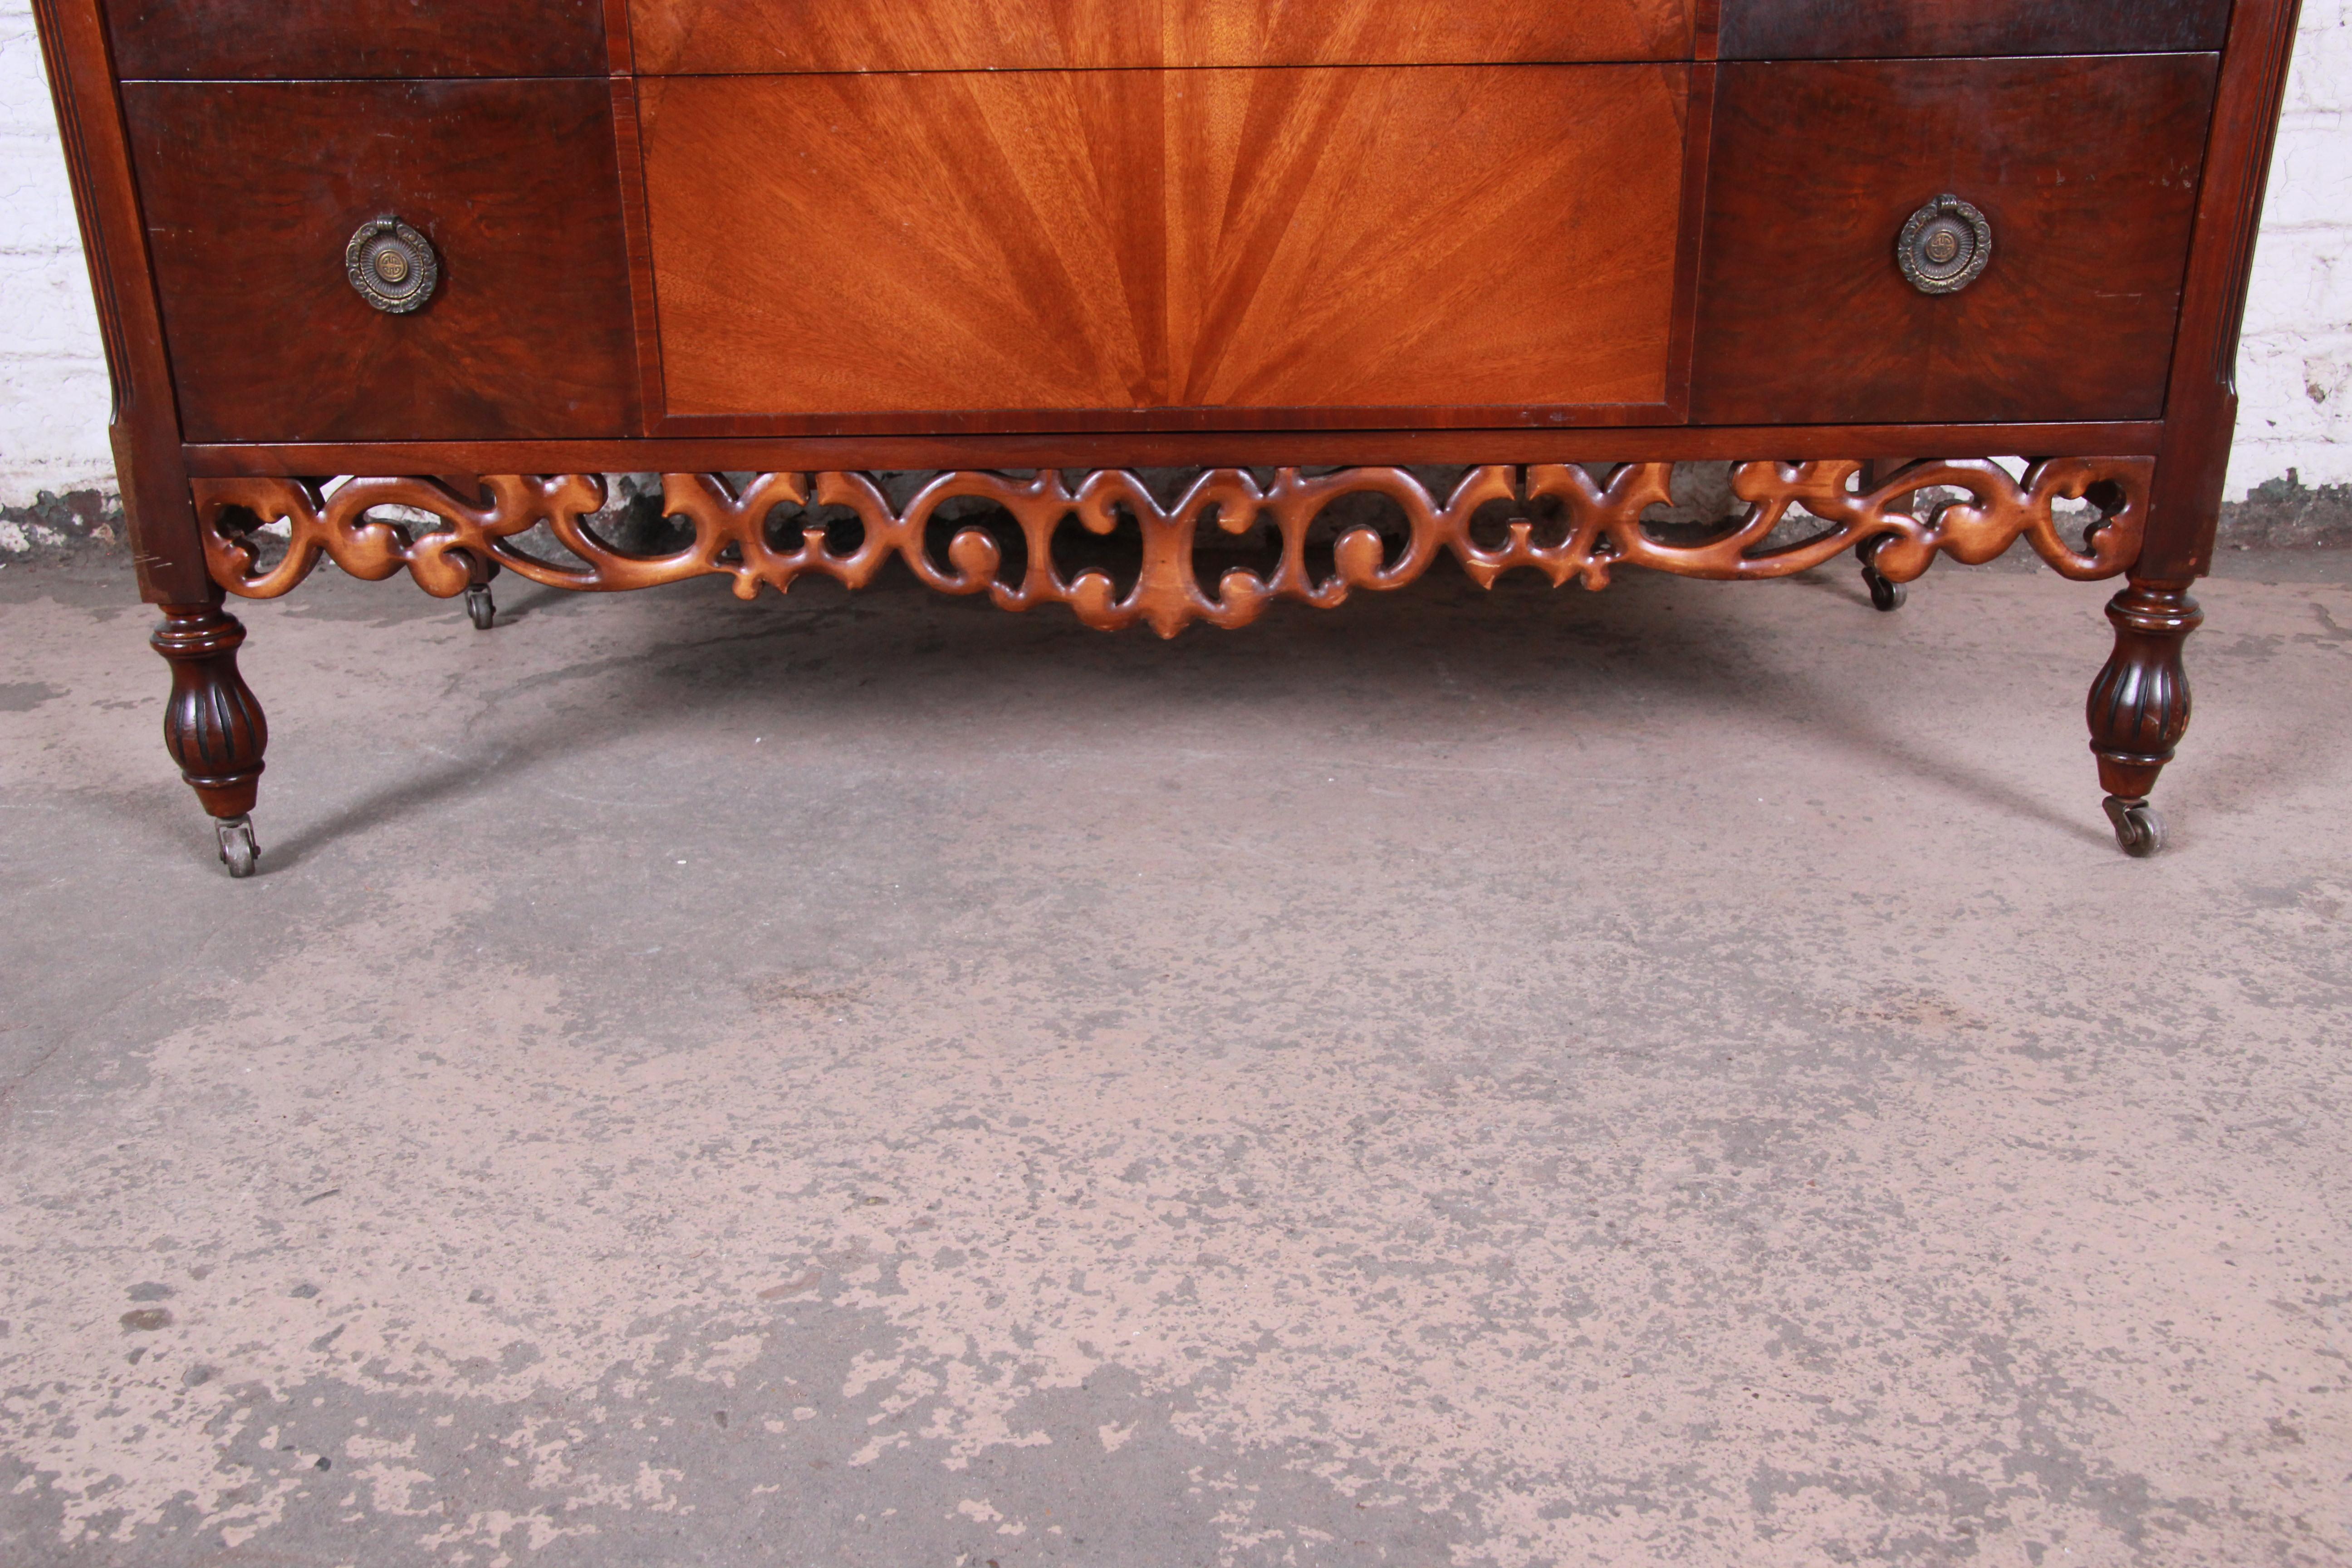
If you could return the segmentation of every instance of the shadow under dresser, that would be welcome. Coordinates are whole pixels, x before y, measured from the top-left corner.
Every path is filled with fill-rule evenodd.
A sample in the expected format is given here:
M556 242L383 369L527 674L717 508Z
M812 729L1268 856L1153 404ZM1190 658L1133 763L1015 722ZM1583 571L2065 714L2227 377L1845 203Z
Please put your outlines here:
M2285 0L35 0L118 395L113 437L144 591L174 678L165 742L212 816L232 874L249 874L267 725L235 662L244 632L225 600L289 592L323 558L364 579L403 571L494 626L493 577L609 590L721 574L745 596L815 574L859 587L895 561L929 586L1019 610L1058 604L1096 627L1242 626L1281 599L1329 608L1452 559L1481 584L1522 568L1595 589L1627 565L1718 579L1784 577L1853 551L1878 608L1893 609L1937 553L1980 563L2021 541L2068 579L2126 578L2087 715L2108 817L2131 854L2162 842L2149 795L2189 716L2181 645L2196 626L2234 419L2235 342L2296 9ZM1662 525L1676 462L1729 463L1730 513L1705 529ZM635 549L613 526L609 473L656 473L672 545ZM1056 564L1066 531L1129 539L1131 569ZM1328 521L1337 501L1382 497L1400 527ZM1265 542L1246 569L1215 548L1243 535ZM871 475L912 468L937 476L907 494ZM1139 468L1200 470L1172 488Z

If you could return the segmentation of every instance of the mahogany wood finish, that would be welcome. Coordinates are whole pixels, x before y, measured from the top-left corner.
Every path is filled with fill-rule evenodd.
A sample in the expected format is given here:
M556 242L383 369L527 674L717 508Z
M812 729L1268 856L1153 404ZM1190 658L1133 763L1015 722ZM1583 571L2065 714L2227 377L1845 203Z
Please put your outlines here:
M197 441L624 435L633 426L634 337L608 91L603 80L127 84L122 92L185 435ZM437 296L415 314L391 317L370 307L348 283L341 254L357 225L389 213L420 229L443 258Z
M2045 425L1591 427L1556 429L1430 428L1378 430L1084 433L804 437L676 437L625 441L425 442L385 444L193 445L184 449L190 472L207 477L298 476L367 472L370 458L394 458L401 473L756 471L761 468L1090 468L1130 463L1160 467L1379 466L1396 463L1434 464L1738 460L1769 449L1790 459L1906 456L1919 449L2079 456L2152 450L2165 427L2156 421Z
M2124 850L2138 858L2154 854L2163 847L2165 827L2147 798L2188 728L2191 698L2181 653L2187 637L2202 623L2202 611L2188 595L2186 584L2150 580L2135 572L2129 585L2110 602L2106 613L2115 628L2115 647L2089 693L2086 714L2101 784L2107 793L2104 805Z
M1665 60L1688 58L1696 0L1580 0L1574 5L1528 5L1520 0L628 0L636 69L648 74L763 73L793 71L1028 69Z
M2204 618L2184 584L2147 581L2135 574L2129 585L2114 596L2105 612L2115 629L2115 648L2091 689L2086 712L2102 785L2109 795L2134 802L2146 800L2186 731L2190 715L2190 695L2182 658L2183 644Z
M1242 426L1290 424L1285 410L1349 410L1405 405L1646 405L1662 413L1666 389L1687 72L1679 67L1621 67L727 77L646 81L641 88L644 150L669 424L733 416L986 409L1215 408Z
M602 0L106 0L117 68L123 79L168 79L488 77L601 75L607 68Z
M219 595L284 593L320 560L467 598L483 626L496 574L595 590L723 574L746 595L814 574L862 584L896 560L930 585L1020 609L1059 603L1091 626L1241 626L1280 599L1326 607L1453 560L1481 583L1520 568L1597 587L1625 564L1727 579L1781 575L1856 549L1890 601L1939 553L1975 563L2022 539L2069 578L2131 574L2088 712L2110 817L2133 854L2161 841L2147 796L2186 728L2189 585L2208 564L2236 407L2232 361L2297 8L2294 0L34 0L118 400L112 433L142 579L175 678L166 737L244 875L265 735ZM437 291L410 315L371 309L343 269L350 237L379 216L406 223L439 259ZM596 533L602 470L663 471L681 550L631 556ZM1734 459L1743 514L1700 538L1645 525L1676 459ZM1313 530L1334 501L1384 496L1402 531ZM1926 249L1940 213L1991 244L1981 276ZM903 507L859 474L877 466L947 470ZM1141 463L1209 468L1183 494L1156 491L1131 471ZM2054 508L2072 496L2101 514L2084 546L2069 545ZM1394 464L1473 465L1443 496ZM1134 540L1131 577L1102 564L1105 531ZM260 519L291 528L283 561L257 553ZM522 539L544 522L570 552L539 555ZM2030 453L2021 480L1984 459Z
M1720 67L1696 353L1694 416L1705 423L2132 419L2161 416L2215 77L2215 56L2178 55L2103 59L1727 64ZM1946 192L1982 208L1994 236L1990 267L1958 294L1927 296L1906 283L1895 263L1894 240L1915 208Z
M2214 51L2223 47L2231 11L2229 0L1719 0L1718 48L1723 59L1992 56Z
M101 17L91 0L34 0L34 11L62 140L113 394L109 433L142 595L150 604L203 601L212 593L189 493L181 430L139 207Z
M1024 481L991 472L948 472L898 510L860 473L765 473L738 490L719 475L667 475L665 511L691 524L691 542L666 556L630 555L602 539L590 521L607 498L596 476L485 478L477 501L441 481L355 479L328 496L293 480L201 479L196 486L215 577L233 594L273 598L295 588L324 556L360 579L381 580L405 567L425 590L446 598L479 581L484 561L550 586L616 591L710 574L731 575L740 598L816 574L860 588L894 558L929 586L950 594L984 594L1009 611L1060 603L1098 630L1147 624L1165 638L1198 620L1227 628L1250 624L1276 598L1334 608L1354 589L1393 590L1415 581L1444 552L1482 586L1517 568L1600 589L1620 564L1725 581L1787 576L1874 539L1874 566L1895 583L1916 578L1940 552L1968 563L1991 560L2021 537L2063 575L2085 581L2117 574L2137 555L2149 469L2147 460L2062 458L2038 464L2021 484L1990 461L1916 463L1863 489L1861 462L1743 463L1732 481L1747 510L1727 527L1701 542L1666 542L1643 526L1645 510L1672 504L1670 462L1620 465L1603 484L1580 466L1478 467L1442 500L1400 468L1353 468L1311 477L1283 468L1269 489L1238 468L1204 473L1169 506L1131 471L1098 470L1072 489L1055 469ZM1102 570L1064 571L1056 563L1056 533L1070 521L1095 536L1112 533L1122 511L1138 520L1142 569L1123 596ZM1309 528L1336 500L1370 492L1388 498L1404 517L1408 538L1393 549L1368 526L1340 531L1328 572L1309 566ZM1204 532L1245 535L1265 523L1280 543L1272 571L1223 570L1211 593L1198 576L1195 549ZM943 504L977 499L995 504L1012 521L1003 537L973 523L955 528L938 559L929 540ZM2095 500L2101 512L2080 552L2062 541L2052 509L2059 498ZM286 523L288 551L262 570L251 526ZM856 543L837 548L816 508L845 508L858 520ZM536 554L515 540L543 522L576 562ZM378 508L426 511L446 526L420 537ZM1938 487L1967 493L1918 519L1913 498ZM1799 541L1772 542L1776 531L1807 514L1815 521Z
M2189 268L2180 330L2172 359L2147 569L2151 576L2186 581L2208 572L2237 416L2235 368L2248 280L2299 7L2298 0L2237 0L2199 193L2198 241Z
M210 815L219 819L248 816L256 805L268 730L260 706L238 672L236 656L247 635L241 623L222 610L216 589L205 601L186 605L166 604L151 643L170 664L173 684L163 721L165 746Z

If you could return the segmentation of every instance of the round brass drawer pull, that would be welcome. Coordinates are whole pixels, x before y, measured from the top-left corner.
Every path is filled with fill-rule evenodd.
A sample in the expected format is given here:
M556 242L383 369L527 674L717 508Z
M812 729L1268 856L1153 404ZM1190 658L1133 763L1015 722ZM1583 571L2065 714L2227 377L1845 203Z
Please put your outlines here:
M346 249L346 271L352 286L373 308L396 314L413 312L427 302L437 286L439 265L436 252L424 235L394 216L383 216L359 226Z
M1968 287L1982 274L1990 259L1993 244L1990 225L1983 213L1974 205L1947 193L1921 206L1906 222L1897 243L1896 260L1905 279L1923 294L1952 294Z

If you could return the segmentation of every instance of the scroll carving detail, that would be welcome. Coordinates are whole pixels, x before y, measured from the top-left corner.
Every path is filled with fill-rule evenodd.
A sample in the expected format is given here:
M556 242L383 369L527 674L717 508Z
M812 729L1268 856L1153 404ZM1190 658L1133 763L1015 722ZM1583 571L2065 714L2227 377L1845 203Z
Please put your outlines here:
M1400 589L1446 552L1482 586L1521 567L1598 590L1619 564L1719 580L1789 576L1874 538L1874 568L1893 583L1916 579L1940 552L1969 564L1989 561L2022 538L2062 575L2084 580L2117 575L2138 558L2152 463L2141 458L2054 458L2035 464L2021 481L1990 460L1915 462L1864 489L1861 461L1748 462L1735 468L1731 487L1746 510L1702 538L1672 538L1643 521L1646 510L1672 505L1669 462L1622 464L1601 479L1573 465L1473 468L1443 500L1402 468L1364 467L1315 474L1282 468L1267 486L1245 469L1209 470L1168 507L1131 471L1095 470L1072 488L1056 469L1021 478L976 469L942 473L899 508L866 474L763 473L739 489L710 474L665 475L664 511L692 530L683 547L658 555L623 552L594 531L606 489L596 476L488 476L473 500L436 479L361 478L327 490L299 480L243 477L194 482L211 574L231 594L265 598L289 592L326 556L350 574L375 581L405 568L429 594L456 596L494 565L546 585L589 590L632 589L707 574L730 575L740 597L814 574L862 588L893 558L940 592L986 595L1006 610L1065 604L1087 626L1112 630L1141 623L1170 637L1194 621L1237 628L1280 599L1334 608L1356 590ZM1065 572L1055 563L1054 535L1071 520L1094 535L1110 534L1124 512L1141 532L1141 572L1123 595L1099 568ZM1311 563L1310 528L1335 501L1362 494L1386 498L1407 525L1401 542L1358 523L1339 530L1328 570ZM1264 521L1280 550L1270 571L1228 569L1205 586L1195 553L1203 526L1245 535ZM947 503L977 500L1001 510L1019 531L1026 563L1008 573L1005 542L970 519L949 523L943 552L927 545ZM2101 513L2078 550L2063 537L2053 509L2059 499L2090 500ZM256 521L289 525L287 554L265 569L250 531ZM533 555L518 538L543 522L576 561ZM856 543L835 547L819 509L845 509L858 523ZM392 507L430 513L442 526L420 531L373 513ZM1912 516L1903 506L1927 489L1964 492ZM1774 538L1791 521L1797 538Z

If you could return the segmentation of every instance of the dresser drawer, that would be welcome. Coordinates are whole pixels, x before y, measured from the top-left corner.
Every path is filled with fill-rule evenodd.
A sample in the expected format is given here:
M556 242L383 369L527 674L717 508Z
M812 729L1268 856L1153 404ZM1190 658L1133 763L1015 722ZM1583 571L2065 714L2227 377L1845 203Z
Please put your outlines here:
M2231 0L1720 0L1719 55L1726 59L2000 56L2219 50L2226 36Z
M1286 5L1259 0L629 0L637 69L656 73L1122 68L1657 60L1688 58L1693 0L1579 0L1574 4L1528 4L1519 0L1289 0Z
M1694 416L1706 422L1772 423L2132 419L2160 416L2218 63L2210 54L2118 58L1734 64L1719 67L1694 374ZM1990 239L1986 264L1952 292L1924 292L1898 264L1898 242L1912 216L1947 194L1979 210ZM1975 249L1973 235L1952 228L1947 254L1955 263ZM1940 222L1913 232L1924 244Z
M425 77L528 77L602 75L607 68L602 0L107 0L106 12L119 73L125 79L278 79Z
M1678 65L1454 68L720 77L641 82L646 170L668 414L687 417L923 410L1338 410L1428 405L1658 405L1665 399L1688 70Z
M601 80L127 84L121 93L185 437L199 441L591 436L622 434L631 423L634 338L607 82ZM420 310L391 314L362 299L347 269L347 249L360 226L389 214L414 226L437 253L438 285Z

